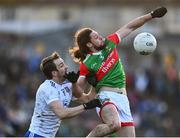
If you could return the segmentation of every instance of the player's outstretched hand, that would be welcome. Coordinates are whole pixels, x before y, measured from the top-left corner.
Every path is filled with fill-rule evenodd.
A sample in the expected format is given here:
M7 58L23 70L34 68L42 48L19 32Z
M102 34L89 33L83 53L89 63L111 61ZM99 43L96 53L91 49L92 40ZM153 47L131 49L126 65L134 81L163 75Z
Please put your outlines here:
M102 104L100 100L98 99L94 99L90 101L91 102L85 103L83 105L85 110L89 109L93 109L93 108L97 107L101 108L102 106Z
M90 85L92 85L93 87L97 87L96 86L98 82L95 76L96 75L86 75L86 79Z
M167 9L165 7L162 7L158 8L152 11L151 14L152 18L160 18L164 16L167 12Z
M76 74L73 70L72 72L69 72L64 75L64 77L70 81L70 82L75 83L76 83L79 77L79 70Z

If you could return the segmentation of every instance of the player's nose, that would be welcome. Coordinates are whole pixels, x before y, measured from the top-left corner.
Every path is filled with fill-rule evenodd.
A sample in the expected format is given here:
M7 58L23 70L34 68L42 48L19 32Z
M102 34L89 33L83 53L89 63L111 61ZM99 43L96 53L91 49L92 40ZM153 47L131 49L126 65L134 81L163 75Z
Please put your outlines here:
M69 69L68 68L68 65L65 64L65 70Z
M104 37L99 36L99 40L101 40L102 42L103 38Z

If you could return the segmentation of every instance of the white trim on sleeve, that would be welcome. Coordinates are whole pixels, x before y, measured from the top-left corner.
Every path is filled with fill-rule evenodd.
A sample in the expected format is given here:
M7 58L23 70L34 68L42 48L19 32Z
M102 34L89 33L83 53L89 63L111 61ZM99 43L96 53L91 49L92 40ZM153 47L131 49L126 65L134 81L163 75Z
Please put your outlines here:
M55 98L50 100L49 100L47 104L49 105L51 102L59 100L59 98Z
M85 77L87 76L83 75L78 76L80 77L87 78Z
M115 34L117 35L119 39L119 43L121 43L121 39L120 35L116 32Z

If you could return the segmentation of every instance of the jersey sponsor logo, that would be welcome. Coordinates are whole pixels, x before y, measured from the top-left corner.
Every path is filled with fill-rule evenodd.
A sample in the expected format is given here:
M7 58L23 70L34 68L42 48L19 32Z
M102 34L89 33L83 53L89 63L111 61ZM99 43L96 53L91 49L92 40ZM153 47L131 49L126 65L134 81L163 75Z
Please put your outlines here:
M100 80L112 69L110 68L114 68L113 67L119 60L118 54L116 49L113 49L113 50L108 56L106 60L104 61L96 74L98 80Z
M102 68L102 72L105 73L109 70L110 67L111 69L111 65L112 67L115 62L115 59L113 57L106 66Z

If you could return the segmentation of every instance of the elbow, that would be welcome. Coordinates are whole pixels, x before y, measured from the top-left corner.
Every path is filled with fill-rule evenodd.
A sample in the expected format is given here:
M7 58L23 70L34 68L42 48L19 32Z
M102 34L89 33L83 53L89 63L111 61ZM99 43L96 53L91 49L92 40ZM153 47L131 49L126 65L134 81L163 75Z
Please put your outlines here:
M61 116L60 119L63 120L69 118L66 116Z

